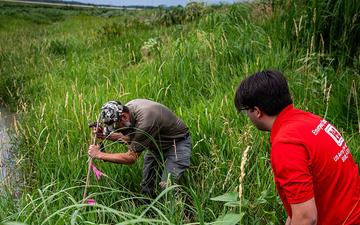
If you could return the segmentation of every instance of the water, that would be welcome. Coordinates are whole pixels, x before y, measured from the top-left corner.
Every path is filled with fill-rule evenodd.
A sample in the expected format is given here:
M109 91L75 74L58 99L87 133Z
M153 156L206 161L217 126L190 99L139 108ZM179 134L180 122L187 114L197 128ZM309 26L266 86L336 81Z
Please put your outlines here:
M15 158L13 152L13 146L11 143L11 136L10 129L13 125L14 119L14 115L11 115L8 111L3 108L0 108L0 195L5 189L5 187L9 187L14 180L16 176L15 169Z

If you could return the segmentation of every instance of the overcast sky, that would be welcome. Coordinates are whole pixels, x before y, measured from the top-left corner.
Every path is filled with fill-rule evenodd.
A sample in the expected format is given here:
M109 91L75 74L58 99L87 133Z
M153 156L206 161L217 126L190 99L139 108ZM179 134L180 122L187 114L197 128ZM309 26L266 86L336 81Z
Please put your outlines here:
M182 5L184 6L191 1L187 0L63 0L66 1L75 1L79 2L92 4L107 5L122 6L135 5L156 6L162 5L171 6ZM237 1L235 0L204 0L206 1L201 1L199 2L213 3L217 3L221 2L226 3L233 3Z

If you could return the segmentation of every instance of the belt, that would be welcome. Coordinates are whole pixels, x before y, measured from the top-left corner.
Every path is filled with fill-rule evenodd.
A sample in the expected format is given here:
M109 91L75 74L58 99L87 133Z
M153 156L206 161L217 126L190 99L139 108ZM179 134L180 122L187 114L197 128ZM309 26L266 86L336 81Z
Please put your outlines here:
M186 140L190 135L188 131L183 137L175 138L174 137L175 142Z

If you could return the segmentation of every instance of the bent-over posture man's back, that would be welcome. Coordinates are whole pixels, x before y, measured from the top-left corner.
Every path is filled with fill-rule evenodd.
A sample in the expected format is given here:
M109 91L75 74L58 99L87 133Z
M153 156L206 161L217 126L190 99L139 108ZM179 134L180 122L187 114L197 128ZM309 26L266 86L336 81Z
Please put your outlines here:
M178 182L187 168L189 167L192 148L192 142L187 125L165 106L159 103L150 100L142 99L135 99L124 105L117 101L110 101L103 105L101 115L101 120L106 125L105 129L98 128L95 132L98 138L121 142L128 145L128 152L124 153L108 153L100 151L100 146L96 145L90 145L88 154L93 158L121 164L131 164L136 161L143 151L148 150L144 156L143 179L141 183L142 192L147 195L154 196L158 180L162 188L166 187L168 178L172 178L173 182Z

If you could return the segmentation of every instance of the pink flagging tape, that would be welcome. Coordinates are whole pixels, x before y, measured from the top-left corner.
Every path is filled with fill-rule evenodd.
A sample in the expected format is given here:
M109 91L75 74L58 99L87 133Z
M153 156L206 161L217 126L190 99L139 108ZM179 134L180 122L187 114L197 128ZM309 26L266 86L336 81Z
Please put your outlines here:
M87 199L86 202L88 205L95 205L96 203L95 199Z
M95 175L97 180L101 180L100 179L103 174L100 170L99 171L93 163L91 163L91 166L90 164L92 171L93 169L93 171Z

